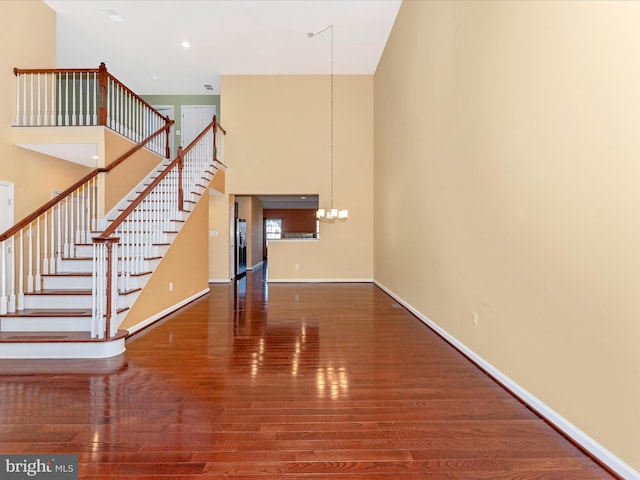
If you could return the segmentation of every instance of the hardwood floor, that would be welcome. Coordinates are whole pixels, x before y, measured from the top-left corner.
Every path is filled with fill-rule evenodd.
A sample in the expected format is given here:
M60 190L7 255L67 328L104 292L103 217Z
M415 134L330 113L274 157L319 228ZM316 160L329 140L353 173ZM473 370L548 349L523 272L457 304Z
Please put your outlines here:
M368 284L272 284L267 288L260 269L234 285L213 285L210 293L129 340L126 353L114 359L90 361L0 361L0 453L78 453L80 479L395 479L603 479L612 477L375 286Z

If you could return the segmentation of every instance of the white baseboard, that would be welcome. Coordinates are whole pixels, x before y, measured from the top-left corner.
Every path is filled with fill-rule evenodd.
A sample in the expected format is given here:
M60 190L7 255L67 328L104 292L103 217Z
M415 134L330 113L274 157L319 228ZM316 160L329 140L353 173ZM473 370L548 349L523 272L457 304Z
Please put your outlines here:
M229 283L233 280L232 279L226 278L222 279L210 279L209 278L208 283L212 284L215 283Z
M640 480L640 473L611 452L532 394L518 384L435 323L396 294L375 280L373 283L410 311L414 315L486 372L510 391L539 415L544 418L618 475L625 479L632 480Z
M351 279L341 278L331 279L323 278L319 279L299 278L294 278L292 279L266 279L270 283L373 283L373 279Z
M185 305L210 292L209 287L199 292L156 314L137 324L127 329L130 335L135 333L143 329Z

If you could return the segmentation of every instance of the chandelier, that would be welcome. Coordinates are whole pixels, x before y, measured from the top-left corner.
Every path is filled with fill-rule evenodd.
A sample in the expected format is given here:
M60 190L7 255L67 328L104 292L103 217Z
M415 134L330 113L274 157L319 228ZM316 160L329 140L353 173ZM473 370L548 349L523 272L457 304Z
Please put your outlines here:
M334 58L333 25L330 25L315 33L309 32L307 37L312 38L330 29L331 39L331 53L330 90L330 183L330 208L326 210L322 208L318 209L316 213L317 220L328 223L345 222L348 218L348 210L334 208L333 198L334 186L334 69L333 64Z

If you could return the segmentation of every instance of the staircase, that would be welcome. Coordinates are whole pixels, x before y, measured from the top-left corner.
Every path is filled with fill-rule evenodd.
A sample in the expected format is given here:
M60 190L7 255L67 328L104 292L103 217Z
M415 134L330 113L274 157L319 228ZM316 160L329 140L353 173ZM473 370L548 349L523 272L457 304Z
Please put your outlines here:
M222 163L222 140L225 133L214 118L212 123L171 162L158 155L159 165L108 213L100 215L104 194L100 190L104 177L141 149L157 146L158 139L169 139L166 134L173 124L169 121L107 167L94 171L0 236L0 358L105 358L123 353L128 332L119 327L177 236ZM136 120L130 129L124 121L125 115L112 122L124 134L140 137L140 131L149 129ZM105 113L94 117L102 117L108 127L112 117ZM99 90L95 86L85 90L95 93ZM104 103L122 103L107 98ZM18 114L17 118L26 120L27 116ZM73 118L74 114L55 118ZM55 115L44 115L45 120ZM51 80L60 89L59 82ZM85 111L87 120L92 116Z

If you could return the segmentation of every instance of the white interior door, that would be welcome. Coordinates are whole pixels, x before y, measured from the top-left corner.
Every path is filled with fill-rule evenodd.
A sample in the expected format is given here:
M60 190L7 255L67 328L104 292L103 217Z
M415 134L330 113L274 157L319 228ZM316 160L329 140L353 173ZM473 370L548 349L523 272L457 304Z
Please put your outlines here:
M216 105L183 105L181 108L181 144L183 148L186 148L191 142L212 120L214 115L216 115Z
M8 182L0 181L0 233L2 233L14 225L14 202L13 198L14 192L14 183Z
M14 202L13 198L14 192L14 184L11 182L0 181L0 234L9 229L14 224ZM13 281L13 267L14 263L12 251L13 240L10 240L0 248L0 253L4 257L0 263L0 295L8 295L15 293Z

